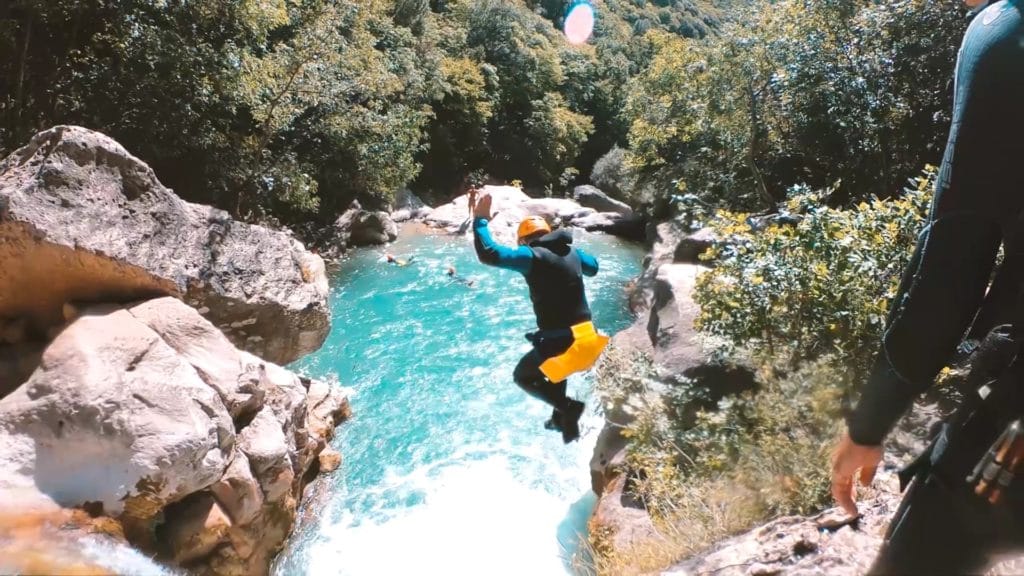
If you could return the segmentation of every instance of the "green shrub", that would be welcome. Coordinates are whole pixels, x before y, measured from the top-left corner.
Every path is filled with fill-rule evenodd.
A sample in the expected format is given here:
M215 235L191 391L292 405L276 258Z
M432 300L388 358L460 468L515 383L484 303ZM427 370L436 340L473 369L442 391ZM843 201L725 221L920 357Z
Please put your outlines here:
M803 360L829 354L851 369L853 378L866 369L877 347L889 306L924 221L936 171L930 166L899 199L868 201L846 211L825 206L826 193L798 190L786 204L786 209L800 220L795 224L773 224L755 232L746 215L721 211L710 224L726 242L703 256L716 259L717 266L698 280L694 296L702 311L696 325L703 332L723 338L728 348L750 347L760 359L785 359L791 367Z

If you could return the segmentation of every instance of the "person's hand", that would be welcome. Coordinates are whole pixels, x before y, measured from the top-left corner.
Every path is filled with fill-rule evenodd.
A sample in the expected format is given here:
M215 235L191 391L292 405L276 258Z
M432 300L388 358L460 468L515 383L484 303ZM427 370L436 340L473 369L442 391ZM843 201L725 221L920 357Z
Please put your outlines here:
M870 484L875 474L882 457L883 451L882 446L867 446L854 443L845 431L832 455L832 494L836 502L851 516L859 515L856 504L854 477L858 470L861 484L866 486Z
M482 193L477 199L474 208L474 217L488 219L486 220L491 220L495 214L491 214L492 198L489 193Z

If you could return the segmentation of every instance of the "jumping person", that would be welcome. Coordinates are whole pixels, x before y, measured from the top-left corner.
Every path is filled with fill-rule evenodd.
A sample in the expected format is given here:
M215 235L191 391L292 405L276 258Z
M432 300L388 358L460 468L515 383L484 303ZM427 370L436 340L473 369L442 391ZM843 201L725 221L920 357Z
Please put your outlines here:
M493 240L488 229L492 200L489 194L483 193L476 204L473 225L475 250L482 263L518 272L525 277L536 317L538 331L525 335L534 348L521 358L514 371L514 381L528 394L549 404L553 411L544 428L561 432L563 441L569 443L579 438L579 419L584 409L584 403L567 396L567 379L571 374L588 369L595 363L608 341L608 337L598 333L591 322L591 313L585 294L583 276L595 276L598 271L598 262L594 257L572 246L572 234L567 229L553 231L543 218L533 216L523 219L517 230L518 246L513 248L500 245Z

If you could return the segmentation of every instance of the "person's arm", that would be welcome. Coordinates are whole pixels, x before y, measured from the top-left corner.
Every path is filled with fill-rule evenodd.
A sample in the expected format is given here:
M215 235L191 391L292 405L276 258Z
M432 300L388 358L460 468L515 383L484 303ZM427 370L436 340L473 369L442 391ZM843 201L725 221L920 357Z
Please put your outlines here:
M856 408L847 420L847 429L832 456L832 495L850 516L857 514L853 476L860 470L860 480L865 485L870 483L882 457L882 441L918 394L927 389L952 355L978 310L984 296L1002 238L998 225L992 221L961 213L940 218L924 229L897 293L875 363Z
M482 263L526 274L530 271L532 265L533 253L528 247L522 246L513 249L497 243L492 237L488 228L488 219L481 217L475 217L473 222L474 246L479 259Z
M930 387L939 371L948 363L980 307L993 269L1002 237L998 225L977 217L950 215L942 218L925 229L897 294L875 365L864 388L859 402L848 422L850 438L859 445L876 445L880 443L917 396Z
M598 262L595 257L579 249L576 249L581 262L582 272L585 276L595 276L599 270Z

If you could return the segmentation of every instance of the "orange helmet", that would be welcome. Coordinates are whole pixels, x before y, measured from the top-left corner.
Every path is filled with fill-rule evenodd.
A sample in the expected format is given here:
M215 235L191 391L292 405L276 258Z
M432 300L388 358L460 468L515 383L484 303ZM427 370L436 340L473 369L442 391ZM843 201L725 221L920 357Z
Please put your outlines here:
M538 232L542 232L547 233L551 232L551 228L545 219L539 216L528 216L521 221L518 227L517 238L521 241L525 238L533 235Z

